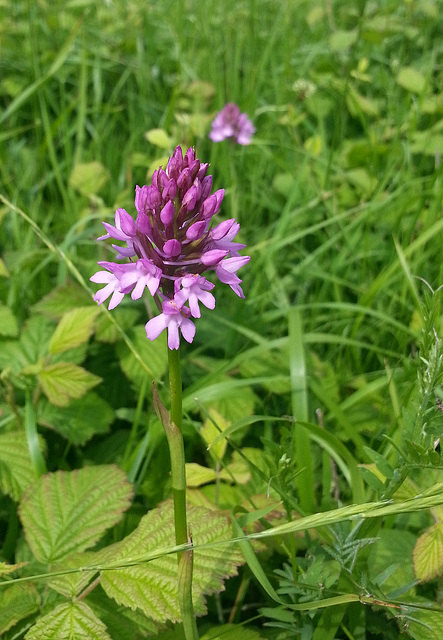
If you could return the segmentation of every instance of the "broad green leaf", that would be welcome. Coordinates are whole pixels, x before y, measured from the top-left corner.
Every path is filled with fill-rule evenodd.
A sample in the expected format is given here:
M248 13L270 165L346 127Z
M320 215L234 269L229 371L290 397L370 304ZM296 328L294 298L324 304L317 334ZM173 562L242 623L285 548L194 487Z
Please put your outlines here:
M413 551L413 564L416 577L421 580L428 581L443 575L443 523L436 523L428 529L418 538Z
M197 463L186 463L186 478L187 486L192 487L197 487L207 483L215 481L216 477L216 473L214 469L208 468L201 465Z
M109 171L98 161L87 162L75 165L69 178L69 182L70 186L78 191L84 196L89 197L97 194L108 180L110 176Z
M247 627L243 627L233 624L225 624L214 627L201 636L201 640L240 640L261 640L263 637L257 631Z
M18 324L16 319L13 313L10 308L0 303L0 336L14 337L18 335Z
M336 30L331 35L329 39L329 43L331 50L337 52L341 51L345 51L354 45L358 37L358 33L357 30L349 31L340 30Z
M433 602L428 602L424 605L432 606L434 610L426 610L426 608L422 608L417 610L413 610L407 620L407 625L408 634L415 640L441 640L443 637L443 610L439 611L435 610L436 604Z
M208 446L209 447L217 436L222 433L232 424L222 416L214 409L209 409L209 416L205 421L200 430L201 435ZM227 446L227 441L224 439L220 439L214 446L209 449L209 452L215 460L222 459L225 454Z
M205 467L197 463L186 463L186 474L187 486L192 487L197 487L216 480L217 474L215 470L210 468ZM241 459L228 464L225 468L221 469L218 475L220 479L228 482L242 484L248 482L251 476L248 465Z
M128 334L136 350L151 372L153 379L158 380L163 376L167 368L167 358L166 337L164 333L160 336L154 342L147 339L144 325L138 325ZM146 372L138 363L124 342L117 345L117 352L121 366L126 376L140 388L146 376Z
M107 402L93 392L89 392L82 398L78 400L72 400L67 407L57 407L44 400L39 403L38 422L42 425L54 429L74 444L83 445L96 434L106 433L114 419L114 411Z
M76 283L69 281L67 283L55 288L32 307L33 310L55 320L59 319L66 313L71 310L81 307L86 307L91 301L89 294Z
M158 129L152 129L146 132L145 135L146 139L152 144L163 149L169 150L173 145L171 138L168 135L165 130L156 128Z
M24 431L12 431L0 434L0 488L1 492L8 494L13 500L18 501L22 498L23 494L28 487L37 480L37 475L31 460L26 443L26 436Z
M34 587L27 585L19 585L17 584L5 589L0 590L0 636L20 621L30 615L38 611L40 602L40 598Z
M107 631L106 627L97 617L89 606L84 602L75 601L73 602L65 603L58 606L45 616L41 617L25 636L25 640L78 640L82 639L87 640L112 640Z
M99 307L88 307L82 307L71 310L64 314L55 331L51 339L49 346L49 352L52 354L61 353L79 346L87 342L92 334L95 317L99 314Z
M55 364L51 364L45 367L39 372L38 377L40 383L43 391L51 403L57 406L63 407L68 405L71 399L77 399L83 396L87 391L101 382L101 378L72 363L66 362L60 362Z
M25 535L32 552L38 561L48 563L59 562L73 553L84 551L94 545L108 528L117 523L125 510L129 507L132 496L132 486L126 481L126 474L114 465L87 467L69 472L60 471L42 476L24 498L19 508L19 514L25 531Z
M149 617L157 621L180 621L177 593L178 567L176 555L172 554L115 571L106 571L101 573L101 584L106 593L120 604L133 609L139 608ZM140 558L152 551L173 546L175 539L172 501L168 501L144 516L136 530L121 542L105 550L106 557L115 562ZM205 596L221 590L225 579L238 573L236 567L242 562L241 555L235 546L231 544L194 551L193 600L196 615L203 615L206 611ZM188 524L192 533L193 543L199 544L231 539L231 525L227 518L214 511L199 507L190 507L188 511Z
M426 79L420 72L415 69L411 67L403 67L399 72L396 79L397 83L403 88L412 93L419 94L423 93L426 87Z

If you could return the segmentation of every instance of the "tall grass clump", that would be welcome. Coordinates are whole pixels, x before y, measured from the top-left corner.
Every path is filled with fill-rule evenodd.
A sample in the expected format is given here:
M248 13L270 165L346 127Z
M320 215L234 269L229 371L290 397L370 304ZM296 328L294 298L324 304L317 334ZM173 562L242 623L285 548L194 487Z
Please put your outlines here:
M443 485L440 439L443 431L442 218L443 107L439 2L430 0L341 3L260 1L62 2L5 0L1 7L0 142L0 635L7 640L136 639L151 636L164 640L235 638L286 640L439 639L443 635L442 576Z

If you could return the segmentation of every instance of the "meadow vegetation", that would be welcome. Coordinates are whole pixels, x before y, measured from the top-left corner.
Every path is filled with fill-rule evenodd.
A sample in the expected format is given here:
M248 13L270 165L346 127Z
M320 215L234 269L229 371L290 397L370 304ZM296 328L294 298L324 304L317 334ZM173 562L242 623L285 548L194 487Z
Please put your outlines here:
M189 521L195 545L193 599L201 639L288 640L442 639L443 485L440 440L443 431L442 290L443 19L439 0L279 0L108 0L1 0L0 121L0 636L6 640L128 639L182 640L167 442L153 402L152 380L165 407L169 406L166 336L147 341L144 325L155 310L150 299L125 300L112 312L92 301L98 286L88 281L100 261L114 259L110 243L96 242L119 206L134 214L135 185L149 184L153 171L166 162L176 146L194 147L201 162L209 162L215 189L226 189L218 220L237 218L250 261L241 271L245 301L221 287L214 310L202 309L193 344L182 343L183 412ZM247 114L256 130L250 145L210 140L211 121L231 101Z

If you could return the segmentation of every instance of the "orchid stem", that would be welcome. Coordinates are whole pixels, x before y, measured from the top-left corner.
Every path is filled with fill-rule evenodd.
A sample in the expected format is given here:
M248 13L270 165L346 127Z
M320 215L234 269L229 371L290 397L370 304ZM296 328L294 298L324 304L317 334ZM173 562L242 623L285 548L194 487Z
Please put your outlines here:
M182 387L179 349L174 350L168 348L170 399L170 415L171 423L167 435L170 452L175 534L176 544L180 545L188 542L192 538L188 534L186 504L186 486L185 461L183 437L181 429L182 425ZM180 606L186 640L199 640L192 600L192 549L189 550L178 554L179 572L179 582L178 586Z

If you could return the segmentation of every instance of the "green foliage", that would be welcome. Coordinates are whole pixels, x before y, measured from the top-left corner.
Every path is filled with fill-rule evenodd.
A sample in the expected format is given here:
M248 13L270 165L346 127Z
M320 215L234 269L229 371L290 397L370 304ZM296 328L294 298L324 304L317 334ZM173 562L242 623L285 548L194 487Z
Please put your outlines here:
M106 466L88 467L70 472L61 471L43 476L23 498L19 511L27 541L35 557L39 562L51 564L62 560L73 553L82 551L91 547L97 542L106 530L120 520L124 510L128 508L132 495L132 487L126 480L124 473L115 466Z

